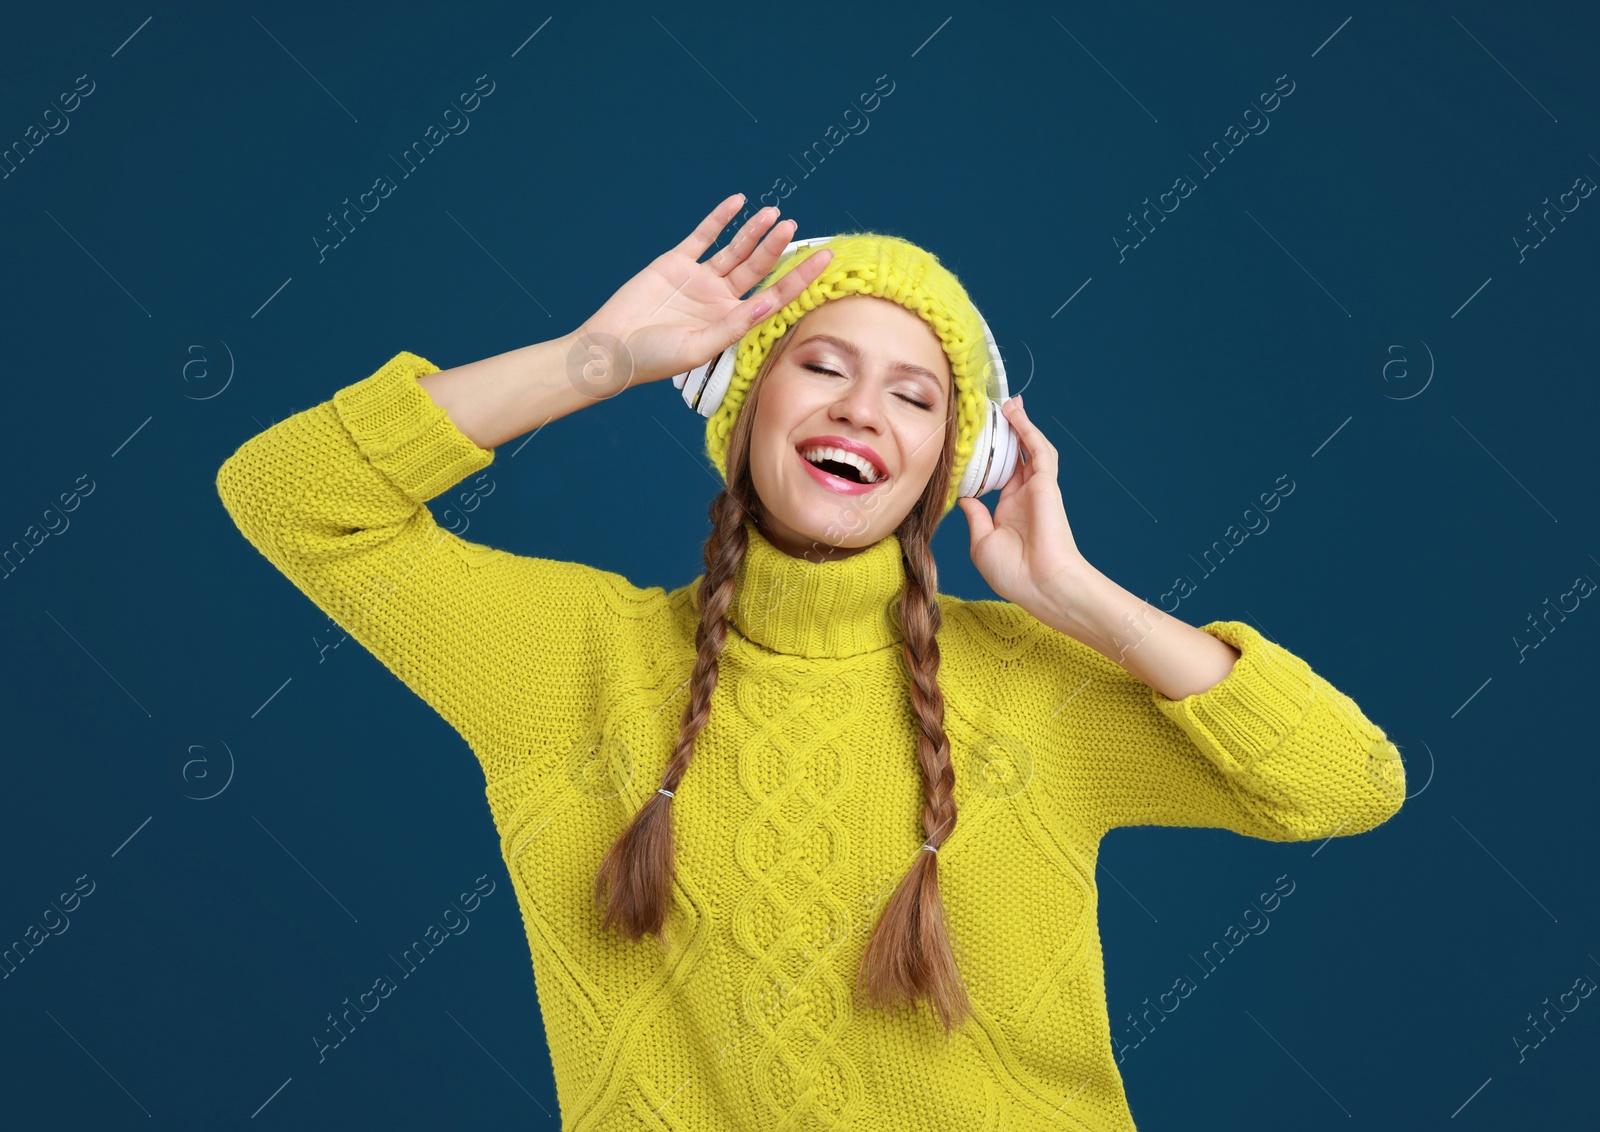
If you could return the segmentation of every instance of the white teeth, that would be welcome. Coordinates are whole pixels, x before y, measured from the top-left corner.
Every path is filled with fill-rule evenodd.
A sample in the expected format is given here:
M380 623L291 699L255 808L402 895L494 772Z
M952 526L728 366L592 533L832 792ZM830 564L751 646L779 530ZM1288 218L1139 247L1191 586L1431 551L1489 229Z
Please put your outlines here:
M881 478L880 474L872 463L864 457L841 448L826 446L814 446L800 449L801 456L811 462L826 459L852 465L860 471L864 482L875 483Z

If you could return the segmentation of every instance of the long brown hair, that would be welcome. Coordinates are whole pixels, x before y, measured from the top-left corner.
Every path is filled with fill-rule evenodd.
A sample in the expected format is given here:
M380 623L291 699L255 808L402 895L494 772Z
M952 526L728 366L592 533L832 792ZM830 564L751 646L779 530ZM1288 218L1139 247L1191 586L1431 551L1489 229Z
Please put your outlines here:
M906 576L898 607L910 701L917 724L917 747L924 785L923 824L928 845L939 848L955 826L954 773L944 722L944 700L937 678L940 656L936 635L941 625L936 566L929 546L948 492L955 458L956 399L951 388L941 456L919 500L897 528ZM765 378L794 336L794 325L771 348L761 364L731 430L727 454L727 484L710 503L711 532L704 546L705 572L698 591L700 618L696 633L696 656L676 744L663 774L661 788L676 792L693 757L696 737L708 722L730 610L736 595L738 567L748 547L743 517L761 513L749 468L749 445L756 405ZM938 884L937 853L917 848L910 869L887 902L867 944L856 988L872 1005L888 1010L927 997L948 1032L964 1022L971 1010L946 925ZM648 933L664 940L664 922L671 898L675 850L670 796L655 790L605 855L593 890L604 928L614 926L634 941Z

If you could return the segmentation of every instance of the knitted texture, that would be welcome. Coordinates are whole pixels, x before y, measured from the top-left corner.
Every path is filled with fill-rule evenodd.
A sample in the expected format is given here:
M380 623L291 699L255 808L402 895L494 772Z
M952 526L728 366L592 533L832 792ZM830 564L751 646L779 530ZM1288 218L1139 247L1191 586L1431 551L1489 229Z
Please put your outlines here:
M991 382L996 381L978 313L961 283L933 254L904 239L874 232L843 235L824 244L804 247L779 260L762 284L765 288L824 247L833 251L833 258L798 296L749 330L738 344L730 387L706 426L706 452L726 482L726 455L733 424L760 365L776 341L809 312L829 300L858 293L894 301L926 320L938 337L951 365L957 414L956 456L942 515L954 508L961 479L974 448L987 410Z
M939 887L975 1015L948 1040L926 1003L891 1014L854 1000L853 985L876 914L921 851L923 793L895 610L905 570L893 535L844 560L816 564L778 551L747 521L749 541L709 722L674 800L676 879L665 944L601 931L591 892L601 857L657 787L677 733L694 656L696 582L667 592L582 564L524 556L468 542L438 527L425 501L494 460L457 429L415 379L437 367L403 351L376 372L246 441L219 469L216 485L228 513L254 547L461 734L478 760L530 950L564 1128L750 1132L805 1128L892 1132L1135 1129L1111 1043L1097 916L1096 853L1108 829L1140 825L1211 827L1280 842L1363 833L1396 813L1406 793L1403 767L1383 731L1300 658L1235 620L1202 627L1241 651L1230 673L1211 689L1173 702L1091 649L1010 603L941 597L940 667L960 818L938 853Z

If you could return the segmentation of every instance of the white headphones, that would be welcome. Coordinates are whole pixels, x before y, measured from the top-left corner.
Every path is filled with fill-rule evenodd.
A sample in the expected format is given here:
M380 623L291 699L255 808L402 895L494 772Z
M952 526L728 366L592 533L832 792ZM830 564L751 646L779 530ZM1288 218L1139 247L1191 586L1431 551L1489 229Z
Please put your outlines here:
M987 323L980 314L979 319L985 339L989 361L986 415L962 478L958 495L976 497L1003 486L1013 473L1019 452L1018 438L1001 411L1001 403L1009 396L1004 363ZM738 342L707 362L673 378L673 384L680 390L687 405L702 417L709 418L715 413L731 382ZM797 248L825 243L837 237L825 236L791 242L785 249L784 256Z

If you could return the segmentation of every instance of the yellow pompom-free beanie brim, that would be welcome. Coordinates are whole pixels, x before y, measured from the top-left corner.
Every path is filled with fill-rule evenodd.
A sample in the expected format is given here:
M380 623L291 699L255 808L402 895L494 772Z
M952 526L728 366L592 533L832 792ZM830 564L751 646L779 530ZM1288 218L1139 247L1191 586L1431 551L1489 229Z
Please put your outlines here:
M861 293L894 301L923 318L933 328L950 362L957 404L956 453L949 489L941 517L954 507L960 480L972 453L987 410L992 367L979 314L959 280L933 254L902 238L871 232L844 234L824 244L799 248L780 260L761 286L767 287L824 246L832 250L833 258L803 292L748 331L737 345L733 375L727 392L706 425L706 452L726 483L726 457L731 429L758 369L773 345L806 314L829 300Z

